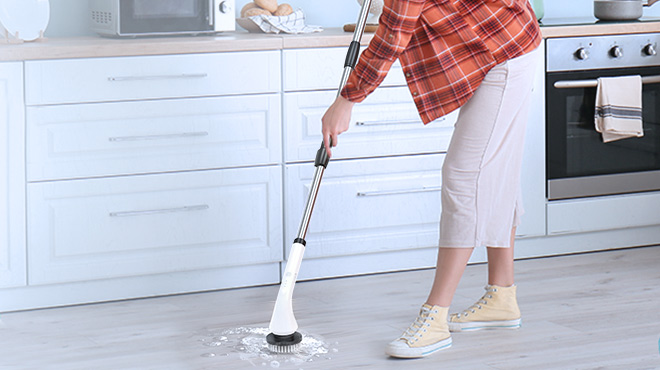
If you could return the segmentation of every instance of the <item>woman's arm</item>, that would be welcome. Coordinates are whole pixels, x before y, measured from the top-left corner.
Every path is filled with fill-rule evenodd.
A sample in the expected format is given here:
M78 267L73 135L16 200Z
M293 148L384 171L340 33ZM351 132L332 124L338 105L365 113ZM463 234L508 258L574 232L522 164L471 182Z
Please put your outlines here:
M338 144L338 135L348 130L353 104L362 101L382 83L392 65L406 48L414 32L426 0L385 0L385 5L379 21L379 26L372 40L367 48L362 54L355 68L341 92L341 96L336 99L326 112L322 120L322 132L326 150L330 156L330 138L333 146Z

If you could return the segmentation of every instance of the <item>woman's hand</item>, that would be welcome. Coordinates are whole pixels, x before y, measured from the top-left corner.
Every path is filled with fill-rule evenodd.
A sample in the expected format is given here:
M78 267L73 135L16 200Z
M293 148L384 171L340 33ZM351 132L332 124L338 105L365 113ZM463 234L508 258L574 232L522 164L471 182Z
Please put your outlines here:
M331 156L331 147L337 146L338 142L338 135L348 130L350 123L351 114L354 103L340 96L338 96L332 105L328 109L322 119L322 132L324 144L329 157Z

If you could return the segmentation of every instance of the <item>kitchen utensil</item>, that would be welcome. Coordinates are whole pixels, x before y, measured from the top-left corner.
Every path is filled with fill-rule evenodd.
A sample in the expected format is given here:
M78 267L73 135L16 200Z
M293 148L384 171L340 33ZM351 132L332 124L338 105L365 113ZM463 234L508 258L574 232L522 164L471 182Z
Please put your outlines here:
M601 20L613 21L626 20L636 20L643 16L643 7L653 5L657 0L648 0L648 2L644 2L643 0L594 0L594 16Z
M300 347L302 336L297 330L298 326L292 309L292 295L302 260L306 243L305 238L311 215L318 192L323 173L329 162L329 156L322 141L320 148L317 152L315 162L316 170L297 237L292 246L284 272L269 326L270 333L266 336L268 347L272 352L281 353L289 353L296 352ZM363 34L372 0L364 0L358 18L352 40L349 47L345 61L344 69L337 94L338 97L357 62L360 48L360 41Z
M50 16L50 6L48 0L0 0L0 21L8 34L17 39L27 41L31 41L43 36L43 34L48 24Z

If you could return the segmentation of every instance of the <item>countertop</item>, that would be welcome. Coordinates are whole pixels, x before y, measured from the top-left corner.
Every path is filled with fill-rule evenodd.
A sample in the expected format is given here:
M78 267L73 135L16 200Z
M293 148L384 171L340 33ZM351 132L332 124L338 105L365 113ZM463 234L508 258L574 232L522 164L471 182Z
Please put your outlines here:
M323 47L345 47L352 39L352 33L345 32L340 28L326 28L323 32L297 35L281 34L260 34L238 31L214 36L117 39L97 37L53 38L19 44L9 44L0 42L0 61L13 61L78 58L178 54L289 49ZM580 24L564 26L541 26L544 38L577 36L660 32L660 21L596 24ZM370 33L364 33L362 44L368 43L374 35Z

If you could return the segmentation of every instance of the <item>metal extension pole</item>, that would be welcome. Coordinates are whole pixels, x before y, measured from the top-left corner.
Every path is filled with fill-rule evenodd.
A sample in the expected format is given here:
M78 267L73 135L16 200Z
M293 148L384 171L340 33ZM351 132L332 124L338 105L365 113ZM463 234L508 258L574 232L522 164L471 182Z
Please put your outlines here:
M307 202L296 240L304 245L306 235L314 206L323 174L329 162L329 158L323 142L320 148L317 152L315 163L316 168ZM360 11L351 43L348 51L342 76L337 94L339 96L357 62L359 53L361 39L365 29L371 3L371 0L364 0L362 7Z

